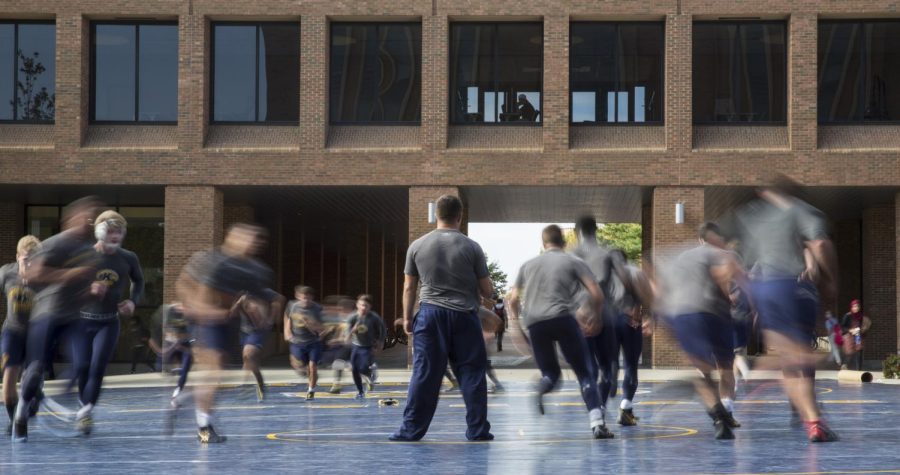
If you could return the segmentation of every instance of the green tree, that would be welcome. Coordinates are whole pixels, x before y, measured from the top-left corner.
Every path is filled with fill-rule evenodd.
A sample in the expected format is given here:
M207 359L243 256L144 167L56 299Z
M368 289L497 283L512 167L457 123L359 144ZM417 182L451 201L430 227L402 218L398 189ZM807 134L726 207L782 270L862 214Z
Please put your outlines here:
M599 243L604 246L610 248L615 248L623 250L629 260L633 262L639 262L641 258L642 246L642 228L640 224L632 223L609 223L598 225L597 238ZM567 247L571 247L577 244L575 232L572 228L564 231L564 235Z
M488 267L489 275L493 285L494 291L497 295L501 296L504 294L508 281L508 275L500 269L499 264L496 260L489 260L486 254L485 258L488 262Z

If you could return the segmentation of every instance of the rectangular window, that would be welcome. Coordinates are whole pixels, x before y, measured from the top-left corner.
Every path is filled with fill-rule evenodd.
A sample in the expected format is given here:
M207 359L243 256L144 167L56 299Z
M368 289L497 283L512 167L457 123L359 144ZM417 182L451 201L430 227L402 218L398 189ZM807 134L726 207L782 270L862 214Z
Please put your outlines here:
M820 123L900 122L900 91L896 86L900 81L900 21L894 20L877 21L838 21L820 22L818 40L818 65L819 69L818 116Z
M92 62L91 77L92 99L91 120L98 122L136 122L177 123L178 85L178 28L176 23L118 23L93 23L92 28Z
M267 23L213 23L212 28L212 121L222 123L274 123L297 124L299 115L299 26L294 23Z
M417 23L335 23L331 25L330 64L330 119L332 123L419 123L421 104L421 25Z
M55 114L55 24L51 22L22 21L18 22L0 21L0 121L17 121L37 123L53 123Z
M537 124L541 123L543 28L542 23L456 23L451 26L450 76L451 123L524 123Z
M570 59L571 123L662 123L664 27L662 23L641 23L577 22L571 24L570 49Z
M761 123L782 124L786 122L787 112L787 71L786 26L784 22L753 21L749 22L696 22L693 27L693 115L695 123Z

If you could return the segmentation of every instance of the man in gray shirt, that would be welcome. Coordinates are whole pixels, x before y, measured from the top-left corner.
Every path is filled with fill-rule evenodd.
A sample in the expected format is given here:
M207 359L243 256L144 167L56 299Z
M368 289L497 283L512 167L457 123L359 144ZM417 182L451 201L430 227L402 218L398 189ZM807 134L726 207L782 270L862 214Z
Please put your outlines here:
M777 348L784 375L783 383L791 401L806 425L808 438L812 442L825 442L837 440L837 436L821 419L814 388L815 368L818 358L812 351L811 344L814 340L817 315L815 293L809 290L817 286L827 309L833 303L837 286L837 260L834 247L827 234L825 219L820 211L796 197L801 187L783 175L771 185L758 191L760 199L744 207L738 215L742 241L747 248L748 257L755 260L759 278L753 282L751 295L757 311L767 346Z
M730 287L733 280L741 281L741 271L733 254L723 249L725 242L717 225L705 222L698 230L700 245L679 254L673 261L662 266L660 274L662 278L663 308L676 337L692 363L700 372L702 376L694 380L695 388L714 423L717 439L734 439L732 428L739 426L720 401L723 394L733 397L734 380L732 371L733 359L733 330L730 319ZM711 374L717 368L721 376L719 387L712 379Z
M403 323L405 332L413 336L413 365L403 423L400 429L389 437L394 441L419 441L426 433L436 410L441 383L448 360L459 380L466 407L467 439L472 441L493 439L487 417L487 388L485 377L487 358L478 311L482 297L489 298L493 290L484 254L480 246L459 231L462 218L462 202L456 196L444 195L437 200L437 229L414 241L407 251L403 297ZM421 282L419 310L413 318L417 287Z
M613 438L613 434L606 428L602 415L600 397L590 360L587 342L575 316L577 304L576 295L582 285L590 293L592 309L599 312L603 299L603 295L592 273L584 261L563 251L564 241L559 226L551 225L543 229L542 237L545 253L523 264L516 279L510 298L510 319L515 321L521 318L529 334L535 361L543 376L538 384L536 400L539 413L544 414L542 397L556 387L561 375L555 344L558 344L566 360L576 374L584 401L589 412L590 426L595 439ZM594 312L590 318L597 318Z
M382 344L386 335L386 330L381 316L371 310L373 303L373 297L367 294L363 294L357 297L356 307L357 311L350 318L347 324L351 350L352 376L358 392L356 398L363 399L366 393L361 379L364 375L369 381L369 389L371 390L373 382L372 366L374 362L374 353L378 351L378 347Z

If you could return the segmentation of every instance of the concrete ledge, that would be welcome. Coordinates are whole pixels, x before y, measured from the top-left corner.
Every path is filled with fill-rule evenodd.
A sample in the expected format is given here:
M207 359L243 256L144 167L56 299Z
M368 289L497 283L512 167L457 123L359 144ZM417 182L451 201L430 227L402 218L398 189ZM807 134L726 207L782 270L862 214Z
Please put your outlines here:
M300 145L300 126L244 125L210 125L206 142L206 149L220 149L232 151L237 150L262 150L299 151Z
M820 125L818 129L818 148L822 150L835 151L900 151L900 125Z
M750 150L754 151L767 150L790 150L788 126L746 125L695 125L693 129L693 149L701 151L733 151Z
M49 149L54 148L54 130L55 126L52 124L0 124L0 149L19 149L26 150Z
M604 125L600 126L570 126L570 148L575 150L665 150L666 146L665 127L660 125Z
M326 144L326 148L339 150L354 149L403 150L418 150L422 148L421 126L385 125L338 125L329 127Z
M177 125L126 125L89 125L84 142L83 148L134 149L177 149Z
M503 125L491 126L468 125L464 126L450 126L448 132L448 149L475 150L526 150L533 151L542 149L542 128L534 126L509 126Z

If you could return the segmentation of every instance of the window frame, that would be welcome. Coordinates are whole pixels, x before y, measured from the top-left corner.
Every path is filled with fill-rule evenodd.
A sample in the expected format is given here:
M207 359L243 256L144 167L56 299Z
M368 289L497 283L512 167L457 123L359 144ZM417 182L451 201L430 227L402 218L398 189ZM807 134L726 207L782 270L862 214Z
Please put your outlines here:
M13 49L14 53L18 50L19 36L19 25L26 24L35 24L52 25L54 28L54 63L57 46L57 42L56 19L48 20L42 19L30 20L0 19L0 25L13 25L14 29L14 38ZM18 107L13 106L13 119L4 119L0 120L0 124L50 125L54 125L56 116L54 111L54 120L36 120L32 119L26 120L22 120L16 119L18 112ZM19 69L18 57L16 56L14 60L13 73L13 93L12 100L15 101L18 96L18 92L17 88ZM56 77L54 77L54 95L56 92Z
M665 120L666 72L665 68L666 52L666 21L599 21L585 20L583 21L570 21L569 32L569 84L568 88L569 104L569 125L579 127L601 126L605 127L626 126L665 126ZM656 121L650 121L638 122L634 121L622 122L572 122L572 107L573 81L571 72L572 62L572 24L605 25L615 25L618 40L618 27L623 24L634 25L651 25L661 27L660 60L659 88L662 93L660 113L660 119ZM618 60L617 48L613 48L614 58ZM617 84L619 80L617 76L616 80Z
M755 20L697 20L692 22L691 54L692 92L691 102L692 124L696 126L782 126L787 126L789 122L789 103L791 99L791 94L789 78L790 74L790 34L789 30L790 24L789 20ZM699 121L695 118L696 92L693 87L694 65L695 60L693 34L695 26L704 24L733 25L739 26L748 24L761 25L781 25L784 30L784 63L785 67L784 82L785 98L783 107L784 119L779 121L740 121L736 122L714 121Z
M96 125L177 125L179 120L171 121L154 121L140 120L139 98L140 76L140 25L179 26L178 20L163 21L149 20L127 21L129 20L117 21L101 20L99 21L91 21L90 30L90 51L89 74L90 78L89 101L89 124ZM96 81L97 77L96 70L96 28L99 25L126 26L135 26L134 65L135 78L134 85L134 105L135 115L139 119L131 120L96 120ZM176 85L176 118L180 107L178 99L179 90ZM179 60L176 75L181 75L181 65ZM180 49L180 32L177 33L178 46Z
M449 22L448 39L449 37L448 54L447 82L448 88L448 111L447 118L449 126L478 126L503 127L514 126L543 127L544 119L544 112L543 103L545 93L543 89L544 85L544 35L545 31L544 18L540 20L532 21L469 21ZM540 113L541 120L529 122L525 121L467 122L455 122L453 118L454 96L453 86L455 79L455 74L452 70L453 50L454 41L453 34L454 26L483 25L489 25L496 29L500 24L511 25L540 25L541 35L541 49L540 60L541 78L540 103L536 108ZM495 86L498 82L498 69L493 65L496 64L498 43L495 32L492 55L492 80Z
M820 18L817 23L817 47L816 51L817 55L817 75L816 92L817 90L816 104L818 109L819 94L821 93L819 81L821 68L822 64L818 61L819 49L818 39L820 36L822 24L859 24L863 26L867 24L882 23L896 23L900 26L900 18L879 18L835 19L822 19ZM882 120L872 121L861 120L857 121L849 121L845 120L835 121L821 121L816 113L817 125L826 126L856 126L879 125L900 125L900 118L893 121L886 121ZM868 62L870 58L862 58L862 61Z
M364 21L330 21L328 32L328 68L329 78L328 99L329 125L336 126L421 126L422 120L422 59L424 51L424 46L422 40L424 29L421 21L378 21L366 20ZM419 120L415 121L335 121L330 113L331 109L332 92L330 87L331 59L334 38L332 29L334 25L341 26L353 25L358 26L373 26L377 27L383 25L420 26L420 46L418 70L420 102L419 107Z
M255 85L255 117L259 118L259 30L262 25L287 25L296 26L298 35L298 42L302 41L300 21L281 20L277 21L240 21L230 20L226 21L209 21L209 90L209 125L262 126L289 126L294 127L300 125L299 101L298 105L298 117L296 121L215 121L215 102L214 98L215 86L215 26L254 26L256 30L255 39L256 43L255 52L255 72L256 76ZM298 45L298 54L297 58L298 68L302 68L301 58L302 52L302 45ZM298 100L302 97L298 83Z

